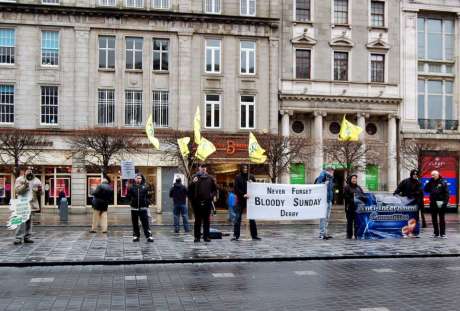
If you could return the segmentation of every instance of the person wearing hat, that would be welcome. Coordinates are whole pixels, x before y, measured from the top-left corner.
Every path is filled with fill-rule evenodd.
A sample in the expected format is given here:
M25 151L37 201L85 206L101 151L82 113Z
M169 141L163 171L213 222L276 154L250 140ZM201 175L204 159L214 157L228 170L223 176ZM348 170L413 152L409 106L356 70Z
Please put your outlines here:
M347 179L347 184L344 188L344 193L343 193L345 204L345 208L347 223L347 238L352 240L352 237L357 238L356 214L355 198L363 195L364 193L361 187L357 183L358 179L356 174L351 174Z
M449 199L449 191L447 182L443 179L438 171L435 170L430 173L432 177L429 181L425 186L424 189L425 192L429 193L430 199L430 206L432 217L432 221L434 232L433 237L436 238L440 237L444 239L447 239L446 232L445 215ZM439 223L438 220L438 214L439 216Z
M414 169L410 171L410 177L403 180L399 184L393 194L402 196L411 199L415 200L419 210L420 216L416 216L422 219L422 227L426 229L426 222L423 210L424 205L423 200L423 194L422 185L419 179L419 174L418 170Z
M136 175L134 184L130 186L127 193L127 197L130 201L131 210L131 214L133 229L133 242L139 242L140 236L139 220L141 222L145 237L147 238L147 242L154 242L151 231L150 231L148 215L148 210L150 202L149 199L149 186L145 182L145 178L142 174L138 173Z
M333 237L327 234L327 229L330 216L331 212L333 199L334 179L333 174L334 174L334 170L331 166L327 166L324 170L322 170L319 176L315 180L315 184L327 184L327 207L326 218L320 219L320 228L319 239L329 239Z
M169 193L169 197L173 199L174 207L173 211L174 219L174 225L175 233L179 233L180 225L180 218L182 215L183 224L185 232L189 232L188 210L186 203L187 193L187 189L182 183L181 178L176 178L175 182Z

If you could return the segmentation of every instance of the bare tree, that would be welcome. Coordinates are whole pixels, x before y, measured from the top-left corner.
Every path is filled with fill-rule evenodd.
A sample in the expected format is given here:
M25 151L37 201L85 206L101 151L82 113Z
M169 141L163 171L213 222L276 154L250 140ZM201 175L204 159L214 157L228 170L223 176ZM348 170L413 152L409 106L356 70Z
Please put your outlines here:
M196 163L195 153L196 147L193 141L193 132L187 131L174 130L164 134L161 140L165 148L162 153L162 159L167 161L171 161L177 164L179 169L186 177L189 181L193 173L193 167ZM187 157L183 157L179 147L178 138L190 137L190 141L188 147L190 152Z
M435 149L433 145L428 143L422 142L415 139L403 139L400 144L400 159L401 167L409 171L416 169L419 171L420 176L424 176L429 170L428 163L424 163L422 160L422 157L425 152Z
M36 135L31 132L19 129L2 129L0 132L0 163L4 165L14 165L13 173L15 177L18 177L20 173L20 166L32 163L40 154L49 143L43 136Z

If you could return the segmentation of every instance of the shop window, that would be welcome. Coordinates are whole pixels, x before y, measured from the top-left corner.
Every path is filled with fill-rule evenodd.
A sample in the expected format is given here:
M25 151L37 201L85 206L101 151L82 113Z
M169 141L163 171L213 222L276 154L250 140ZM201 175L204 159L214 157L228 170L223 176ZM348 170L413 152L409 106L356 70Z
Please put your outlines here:
M8 205L10 201L11 197L12 185L12 181L11 174L0 174L0 205Z

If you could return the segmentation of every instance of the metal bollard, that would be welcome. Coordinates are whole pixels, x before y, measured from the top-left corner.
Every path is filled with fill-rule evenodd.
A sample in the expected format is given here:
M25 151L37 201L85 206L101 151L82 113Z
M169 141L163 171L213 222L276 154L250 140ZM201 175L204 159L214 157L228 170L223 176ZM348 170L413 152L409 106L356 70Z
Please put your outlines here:
M59 211L60 221L63 222L67 222L68 220L68 203L67 198L62 198L59 205Z

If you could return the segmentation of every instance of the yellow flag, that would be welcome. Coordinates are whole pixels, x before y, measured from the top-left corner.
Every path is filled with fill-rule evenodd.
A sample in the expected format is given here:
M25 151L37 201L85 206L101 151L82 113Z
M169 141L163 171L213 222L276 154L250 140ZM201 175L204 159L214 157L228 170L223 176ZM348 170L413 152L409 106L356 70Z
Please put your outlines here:
M159 140L155 137L154 136L154 128L152 115L150 115L147 121L145 130L149 140L158 151L160 149L160 145Z
M359 136L363 130L361 127L357 126L346 120L345 115L344 117L341 126L338 139L341 141L359 141Z
M185 137L177 139L178 145L181 153L184 158L188 156L190 152L188 146L188 145L190 141L190 137Z
M200 131L201 127L201 124L200 109L198 104L196 111L194 119L194 138L195 144L199 145L201 141L201 135Z
M199 160L204 161L213 153L217 150L216 149L212 142L211 142L203 137L201 137L201 140L196 152L196 156Z
M257 141L256 137L254 136L252 132L250 132L249 135L249 140L248 149L249 157L250 161L257 164L261 164L265 162L267 158L265 154L265 150L261 147Z

